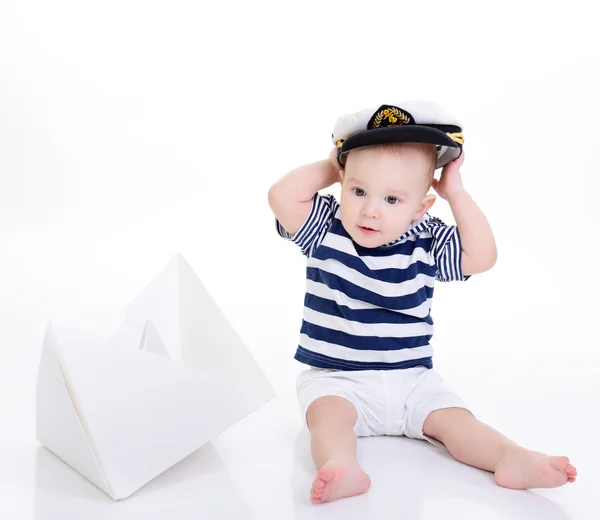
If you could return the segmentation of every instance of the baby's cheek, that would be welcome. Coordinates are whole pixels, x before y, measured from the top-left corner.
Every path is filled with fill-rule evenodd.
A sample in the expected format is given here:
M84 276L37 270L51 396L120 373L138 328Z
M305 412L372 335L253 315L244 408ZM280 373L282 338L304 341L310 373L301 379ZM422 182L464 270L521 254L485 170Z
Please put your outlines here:
M346 203L341 204L340 210L340 214L343 222L349 220L351 216L352 212L352 206L346 202Z

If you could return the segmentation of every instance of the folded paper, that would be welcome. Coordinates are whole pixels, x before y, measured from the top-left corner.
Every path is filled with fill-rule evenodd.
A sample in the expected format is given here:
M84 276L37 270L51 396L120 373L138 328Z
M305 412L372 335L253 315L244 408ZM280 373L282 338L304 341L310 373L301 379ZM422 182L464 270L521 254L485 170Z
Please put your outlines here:
M220 433L254 411L274 396L274 391L257 363L229 322L182 256L177 254L163 270L126 308L124 321L117 331L109 338L59 326L51 322L47 328L37 380L37 440L115 500L125 498Z

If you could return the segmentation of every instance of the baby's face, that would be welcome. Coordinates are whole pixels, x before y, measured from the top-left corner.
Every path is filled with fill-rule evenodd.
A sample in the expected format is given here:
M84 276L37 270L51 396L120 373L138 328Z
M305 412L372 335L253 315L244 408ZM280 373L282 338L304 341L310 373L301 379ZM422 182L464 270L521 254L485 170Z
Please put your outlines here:
M423 217L435 200L435 196L426 194L429 188L428 181L428 160L424 152L414 149L407 149L400 155L384 150L365 147L353 151L348 155L341 190L341 220L345 229L357 244L371 249L393 241L405 233L411 221Z

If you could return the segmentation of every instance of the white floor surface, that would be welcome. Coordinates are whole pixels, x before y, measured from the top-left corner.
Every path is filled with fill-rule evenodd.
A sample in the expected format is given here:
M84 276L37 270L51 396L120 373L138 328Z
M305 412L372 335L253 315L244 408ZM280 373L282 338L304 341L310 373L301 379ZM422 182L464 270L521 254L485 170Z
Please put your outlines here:
M513 376L504 388L482 384L470 401L486 420L510 434L520 442L544 451L569 455L579 470L579 482L558 489L537 491L514 491L496 487L490 474L456 463L446 452L421 441L390 437L359 440L360 459L374 482L368 494L318 506L310 504L308 492L315 472L309 454L309 437L296 408L292 373L285 374L271 366L265 367L278 391L276 398L122 502L114 502L35 441L34 414L35 359L27 351L34 348L23 329L12 338L21 340L20 348L12 348L13 359L5 357L0 368L3 385L2 400L3 420L0 437L0 519L68 520L73 519L231 519L334 519L395 517L409 519L507 519L582 520L599 518L596 469L600 463L600 451L595 440L595 418L598 408L599 383L574 379L565 387L557 374L567 366L538 371L538 391L522 392L522 385L528 379L525 370L513 369ZM475 388L471 372L456 372L449 378ZM501 364L497 373L489 374L490 380L502 374Z

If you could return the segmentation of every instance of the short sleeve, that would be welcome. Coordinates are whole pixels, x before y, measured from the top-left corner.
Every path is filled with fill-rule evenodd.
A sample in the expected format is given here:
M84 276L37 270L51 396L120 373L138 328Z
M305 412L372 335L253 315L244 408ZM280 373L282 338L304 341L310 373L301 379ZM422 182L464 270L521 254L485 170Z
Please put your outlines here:
M334 215L339 205L333 195L323 195L316 193L313 198L310 212L305 221L293 236L285 230L279 221L275 218L276 228L280 236L293 242L300 247L302 252L305 256L310 257L314 251L322 241L331 224Z
M438 224L430 229L433 238L432 251L436 266L436 280L442 282L461 281L465 281L469 279L471 275L464 275L462 271L462 247L459 230L457 226L447 226L437 219L436 220Z

